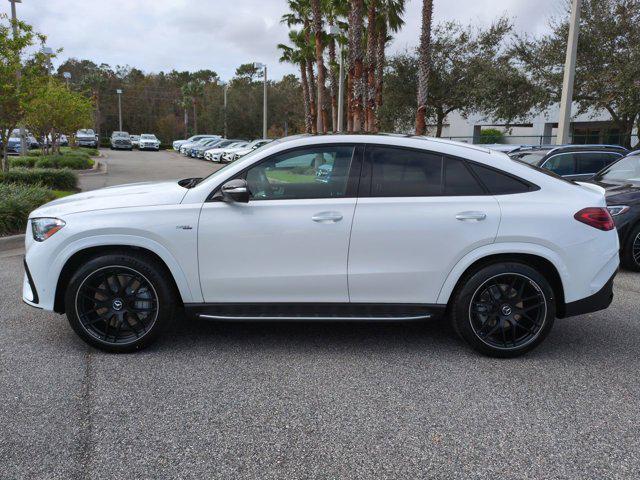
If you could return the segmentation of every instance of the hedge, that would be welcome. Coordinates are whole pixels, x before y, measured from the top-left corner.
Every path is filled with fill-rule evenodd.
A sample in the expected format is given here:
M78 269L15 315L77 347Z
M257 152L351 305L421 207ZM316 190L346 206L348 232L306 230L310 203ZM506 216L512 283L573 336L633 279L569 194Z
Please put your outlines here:
M54 199L56 195L50 190L41 186L29 185L20 185L8 183L0 183L0 236L24 232L26 226L29 213L38 207Z
M52 189L61 190L72 190L76 189L77 183L77 178L76 174L69 170L65 169L35 169L15 168L7 172L0 172L0 184L5 183L11 183L25 185L38 185Z
M79 154L71 153L60 155L52 155L36 157L17 157L10 159L10 166L13 168L67 168L77 170L84 170L92 167L93 163L88 154Z

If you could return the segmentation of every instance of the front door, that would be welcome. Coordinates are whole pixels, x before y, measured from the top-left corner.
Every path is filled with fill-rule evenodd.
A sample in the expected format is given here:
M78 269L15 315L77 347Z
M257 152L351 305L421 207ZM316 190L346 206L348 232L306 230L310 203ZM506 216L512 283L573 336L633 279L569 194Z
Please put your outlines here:
M200 280L204 301L210 303L348 303L347 260L350 230L356 202L355 194L361 164L352 145L322 145L276 154L251 167L236 178L245 178L251 193L250 201L246 204L229 202L213 201L204 204L200 215L198 237L198 255Z

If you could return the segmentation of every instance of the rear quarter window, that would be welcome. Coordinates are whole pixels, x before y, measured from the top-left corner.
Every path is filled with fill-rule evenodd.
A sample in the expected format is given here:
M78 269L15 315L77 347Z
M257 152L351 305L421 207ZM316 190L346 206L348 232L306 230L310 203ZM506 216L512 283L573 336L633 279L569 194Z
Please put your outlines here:
M493 195L502 195L524 193L531 191L535 189L532 185L511 175L494 169L469 162L470 167L487 189Z

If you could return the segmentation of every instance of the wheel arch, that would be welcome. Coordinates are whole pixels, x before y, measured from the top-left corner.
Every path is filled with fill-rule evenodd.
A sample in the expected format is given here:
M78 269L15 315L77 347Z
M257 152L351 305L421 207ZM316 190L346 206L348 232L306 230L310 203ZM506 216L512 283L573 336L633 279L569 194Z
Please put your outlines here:
M447 304L448 308L454 293L471 272L475 271L488 265L503 262L518 262L531 266L540 272L549 282L555 294L556 308L557 317L562 318L565 314L565 298L564 287L561 273L552 260L538 253L516 251L514 252L505 252L491 253L467 260L468 261L461 260L451 272L440 293L438 304Z
M101 255L117 253L141 253L145 255L162 267L165 271L176 293L178 300L183 303L191 298L191 293L185 278L181 271L176 275L176 265L170 266L168 261L159 254L143 246L127 244L107 244L105 245L88 246L77 250L67 258L58 276L56 284L53 309L57 313L65 313L65 303L64 299L66 287L73 275L81 265L90 259Z

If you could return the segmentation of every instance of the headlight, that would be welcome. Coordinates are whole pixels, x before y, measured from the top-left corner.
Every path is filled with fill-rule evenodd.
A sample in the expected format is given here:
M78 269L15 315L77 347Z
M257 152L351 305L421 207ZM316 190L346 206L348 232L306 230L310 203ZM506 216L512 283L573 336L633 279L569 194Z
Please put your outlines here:
M33 218L31 220L33 237L35 241L41 242L47 239L65 226L66 224L63 220L55 218Z
M630 210L630 206L609 206L607 207L611 215L615 217L626 213Z

